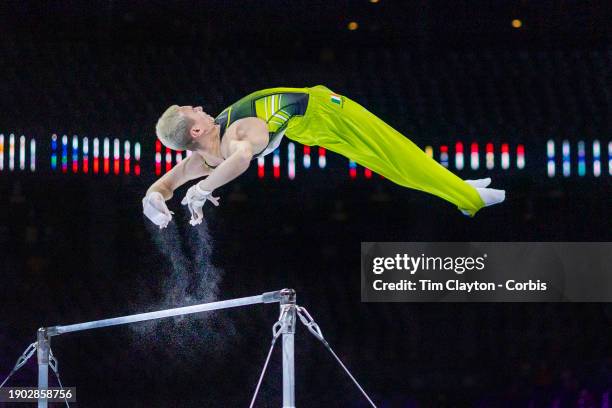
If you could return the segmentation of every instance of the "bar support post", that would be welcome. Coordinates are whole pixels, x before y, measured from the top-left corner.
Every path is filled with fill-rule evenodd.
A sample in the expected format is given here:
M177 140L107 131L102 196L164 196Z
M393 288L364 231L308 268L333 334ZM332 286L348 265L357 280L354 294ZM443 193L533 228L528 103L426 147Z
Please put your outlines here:
M48 389L48 383L49 359L50 341L46 328L40 328L37 332L37 350L38 372L38 388L39 392ZM38 398L38 408L48 408L48 403L47 398Z
M281 311L281 315L285 311L282 323L282 345L283 367L283 408L295 408L295 370L294 347L294 342L296 322L296 295L294 290L290 289L281 290L281 299L280 303Z

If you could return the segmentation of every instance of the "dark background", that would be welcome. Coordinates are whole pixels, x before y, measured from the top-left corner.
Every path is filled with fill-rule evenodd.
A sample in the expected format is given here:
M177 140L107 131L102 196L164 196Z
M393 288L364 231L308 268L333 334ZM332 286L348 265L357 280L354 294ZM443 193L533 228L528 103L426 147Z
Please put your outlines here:
M0 6L0 132L37 138L40 161L38 172L0 170L0 372L8 374L17 357L34 339L36 328L250 295L290 286L319 323L328 340L380 407L540 407L603 407L611 394L611 308L605 304L366 304L359 299L359 253L361 241L609 241L612 237L612 178L607 172L606 147L611 138L610 117L611 87L610 6L607 2L557 1L429 1L402 2L383 0L376 4L365 1L267 1L3 2ZM207 224L193 229L179 203L188 186L179 189L168 204L176 213L169 228L159 232L141 214L141 199L153 179L154 123L170 103L201 105L213 115L250 91L273 86L311 86L322 84L359 102L422 146L464 140L524 143L528 152L525 170L462 171L464 179L492 175L496 187L507 189L508 201L468 219L443 200L399 187L381 178L350 180L345 160L329 153L329 167L302 172L295 180L258 179L254 170L217 191L223 200L220 208L206 208ZM264 360L277 310L270 305L71 335L52 339L64 385L78 386L78 406L201 406L247 406ZM49 135L54 132L102 137L116 135L143 143L143 171L141 177L61 173L49 170ZM300 326L297 338L297 405L303 407L366 407L351 383L317 342ZM547 139L602 142L602 177L546 177L545 146ZM257 406L280 406L280 353L274 356ZM34 386L37 371L32 359L9 384ZM359 30L346 30L349 21L358 21ZM524 23L518 30L510 22L517 17Z

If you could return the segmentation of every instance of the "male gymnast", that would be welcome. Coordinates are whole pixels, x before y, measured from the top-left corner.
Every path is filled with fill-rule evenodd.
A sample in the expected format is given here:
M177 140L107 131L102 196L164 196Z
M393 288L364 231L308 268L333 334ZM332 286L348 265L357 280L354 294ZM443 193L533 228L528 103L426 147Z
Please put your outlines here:
M160 228L166 227L173 216L164 202L171 198L175 189L189 181L208 176L189 188L182 202L191 212L190 225L201 224L203 217L203 206L207 200L217 207L219 198L211 195L215 189L231 181L246 171L253 159L267 155L277 148L283 136L307 146L317 145L342 155L400 185L433 194L454 204L466 215L473 216L481 208L505 201L505 191L489 188L490 178L477 180L463 180L431 158L406 137L354 101L333 92L324 86L320 85L310 88L271 88L249 94L224 110L214 119L198 107L172 105L161 115L156 126L156 135L166 147L176 150L191 150L191 154L158 180L149 188L143 201L144 214Z

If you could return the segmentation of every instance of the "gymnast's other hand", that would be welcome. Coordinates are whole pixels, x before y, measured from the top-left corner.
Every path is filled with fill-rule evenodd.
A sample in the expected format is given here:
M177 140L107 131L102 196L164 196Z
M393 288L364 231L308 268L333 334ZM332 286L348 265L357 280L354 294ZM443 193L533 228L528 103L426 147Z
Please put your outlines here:
M173 212L169 211L163 196L160 192L154 191L146 195L142 200L143 206L143 214L161 229L167 227L168 223L171 221Z
M212 196L212 192L201 189L198 182L195 185L189 188L185 196L181 202L182 205L187 205L191 215L190 225L194 226L200 224L203 219L203 212L202 208L207 200L212 202L214 206L219 206L219 197Z

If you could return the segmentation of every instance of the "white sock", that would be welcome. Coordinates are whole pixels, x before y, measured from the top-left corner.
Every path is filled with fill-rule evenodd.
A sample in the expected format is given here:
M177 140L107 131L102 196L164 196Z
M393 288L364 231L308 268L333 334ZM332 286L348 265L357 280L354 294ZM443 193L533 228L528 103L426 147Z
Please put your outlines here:
M505 199L505 190L494 189L490 188L476 188L477 191L485 204L485 206L489 206L503 202Z
M490 188L486 188L491 182L491 178L483 178L485 179L467 180L463 180L467 183L476 189L479 195L484 202L485 206L489 206L503 202L505 199L505 190L494 189ZM470 216L470 214L467 210L461 209L460 210L465 216Z
M472 186L472 187L477 188L484 188L491 184L491 178L482 178L484 179L468 180L464 180L464 181Z

